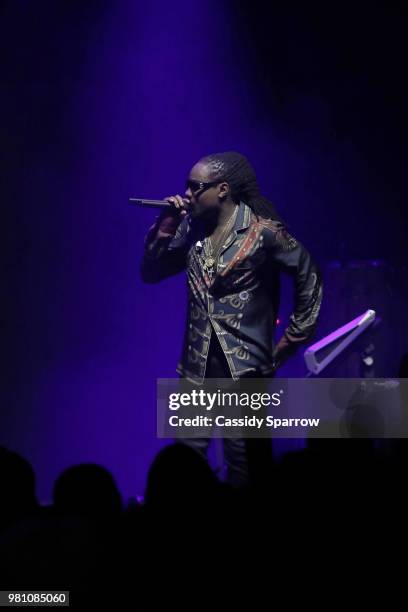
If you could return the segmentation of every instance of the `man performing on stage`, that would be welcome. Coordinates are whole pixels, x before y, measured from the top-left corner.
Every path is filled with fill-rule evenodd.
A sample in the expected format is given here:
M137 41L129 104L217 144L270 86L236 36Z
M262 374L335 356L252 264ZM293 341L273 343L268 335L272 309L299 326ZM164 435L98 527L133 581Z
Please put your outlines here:
M320 273L307 250L289 234L271 202L261 195L253 168L244 156L234 151L206 156L193 166L186 184L185 199L178 195L166 198L172 205L164 210L147 234L141 272L144 282L153 283L186 269L189 289L189 306L182 358L176 370L183 377L200 383L206 378L272 377L279 366L314 334L322 297L322 282ZM248 484L248 465L245 439L225 439L224 449L229 481L236 486ZM293 275L295 302L289 325L275 347L274 334L279 305L281 269ZM185 441L203 453L207 451L209 439L196 438Z

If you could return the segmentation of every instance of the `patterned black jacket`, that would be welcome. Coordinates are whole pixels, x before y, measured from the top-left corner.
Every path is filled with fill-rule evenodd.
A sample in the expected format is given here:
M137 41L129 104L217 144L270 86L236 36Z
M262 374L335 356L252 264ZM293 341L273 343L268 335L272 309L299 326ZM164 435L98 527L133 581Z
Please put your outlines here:
M233 229L222 247L215 276L210 280L204 265L205 236L197 223L187 214L173 235L157 235L157 223L151 227L146 238L141 270L142 279L147 283L155 283L186 268L188 281L189 303L182 358L176 370L179 374L195 382L204 382L211 333L216 333L230 368L232 378L236 380L249 373L271 374L302 344L308 341L314 333L322 298L322 281L320 272L306 249L288 233L280 222L257 217L249 207L241 200ZM294 311L280 341L274 346L274 335L279 303L281 269L291 274L294 281Z

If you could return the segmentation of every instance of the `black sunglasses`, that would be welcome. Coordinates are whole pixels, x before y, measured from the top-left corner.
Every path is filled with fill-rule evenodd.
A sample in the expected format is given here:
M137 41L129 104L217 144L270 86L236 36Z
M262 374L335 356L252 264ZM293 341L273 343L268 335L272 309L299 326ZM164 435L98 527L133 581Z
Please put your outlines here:
M194 193L201 190L205 190L220 183L220 181L207 182L203 182L195 180L190 180L189 178L186 182L186 189L190 188L193 193Z

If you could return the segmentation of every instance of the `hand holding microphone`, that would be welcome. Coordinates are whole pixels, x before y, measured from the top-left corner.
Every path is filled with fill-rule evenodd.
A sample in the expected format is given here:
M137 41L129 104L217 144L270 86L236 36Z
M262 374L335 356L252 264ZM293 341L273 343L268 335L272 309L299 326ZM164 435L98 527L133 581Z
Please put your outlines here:
M188 212L189 202L187 199L183 199L179 194L167 197L160 205L164 208L154 224L150 229L148 235L148 241L154 234L156 238L166 238L170 236L174 236L179 225Z
M190 202L186 198L182 198L179 194L165 198L165 201L169 202L171 206L164 210L166 213L168 209L177 209L177 213L183 216L187 214L189 208Z

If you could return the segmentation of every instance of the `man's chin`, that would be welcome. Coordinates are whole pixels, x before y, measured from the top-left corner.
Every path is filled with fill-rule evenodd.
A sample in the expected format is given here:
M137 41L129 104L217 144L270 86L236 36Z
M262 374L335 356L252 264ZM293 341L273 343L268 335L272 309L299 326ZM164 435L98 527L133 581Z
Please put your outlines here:
M207 208L196 207L196 206L192 208L192 212L191 214L193 218L198 218L202 220L202 221L211 220L216 216L216 211L211 207L212 208L206 207Z
M206 210L201 208L196 207L192 207L191 212L191 216L194 218L203 218L203 214L204 216L206 212Z

